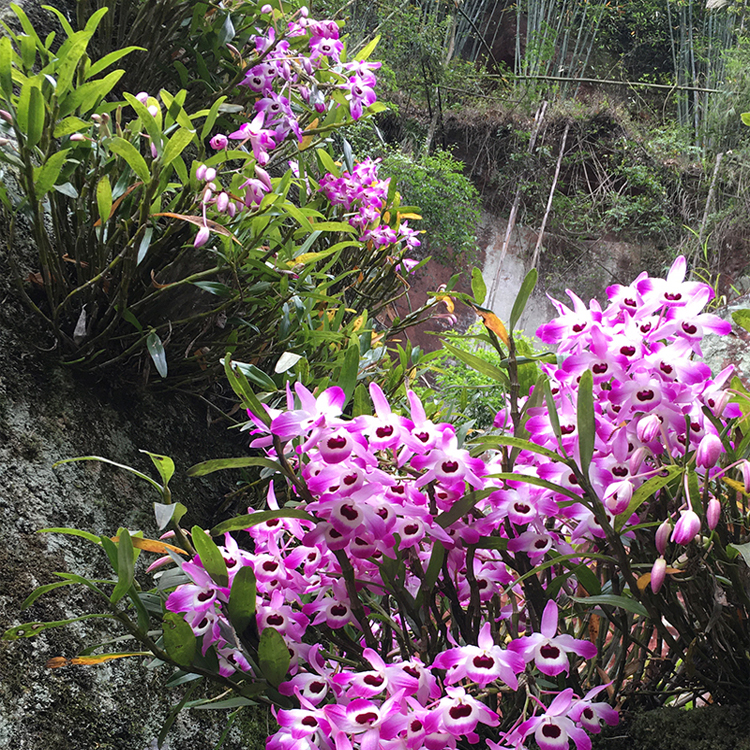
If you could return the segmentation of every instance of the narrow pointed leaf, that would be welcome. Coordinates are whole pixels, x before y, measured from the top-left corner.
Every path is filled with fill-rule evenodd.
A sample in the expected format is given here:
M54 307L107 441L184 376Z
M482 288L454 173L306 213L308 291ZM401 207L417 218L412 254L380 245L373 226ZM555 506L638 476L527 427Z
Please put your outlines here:
M195 525L192 529L191 537L193 545L198 553L202 564L204 568L218 586L224 588L229 585L228 573L225 560L217 546L201 527Z
M147 349L156 367L157 371L162 378L166 378L168 372L168 368L165 349L161 340L156 332L152 331L149 335L146 341Z
M655 493L670 482L684 470L680 467L673 464L662 469L663 475L653 477L640 486L634 493L626 510L617 516L615 523L615 530L619 533L622 529L624 525L643 503L650 499Z
M187 667L191 665L196 651L196 638L191 627L184 619L182 614L174 612L166 612L163 617L163 635L166 653L179 665Z
M133 584L134 578L134 549L130 533L125 529L120 529L118 533L117 552L117 558L118 564L117 568L118 578L118 582L110 597L110 602L115 605L128 591Z
M517 295L509 319L509 326L511 330L515 330L516 325L524 310L531 294L537 283L538 273L536 269L531 269L525 277Z
M257 583L252 567L246 565L241 567L233 579L228 608L229 618L238 635L242 635L250 624L254 622L256 609Z
M277 687L284 681L291 661L291 656L284 640L280 633L273 628L267 627L261 633L258 651L258 659L260 668L264 676L272 686Z
M583 474L587 476L594 450L594 443L596 434L595 430L596 426L593 397L593 374L589 368L581 376L578 387L577 408L577 420L580 464Z
M293 518L307 521L317 523L317 519L313 516L300 509L292 508L284 508L277 510L261 511L236 517L220 523L211 530L212 536L218 536L228 532L243 530L267 521L279 518Z

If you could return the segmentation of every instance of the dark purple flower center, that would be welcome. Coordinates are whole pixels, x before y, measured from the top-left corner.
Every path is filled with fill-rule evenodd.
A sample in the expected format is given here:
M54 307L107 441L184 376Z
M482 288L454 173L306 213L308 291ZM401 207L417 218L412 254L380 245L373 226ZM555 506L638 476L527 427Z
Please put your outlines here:
M318 723L316 719L312 716L307 715L300 721L304 726L313 727L317 727Z
M377 687L381 686L384 682L384 678L379 675L366 675L363 680L365 684L369 685L373 687Z
M619 352L625 356L629 357L634 355L636 350L635 347L631 346L622 346Z
M473 662L474 666L479 669L491 669L495 664L495 660L491 656L485 655L481 655L474 657Z
M387 426L376 428L376 436L381 439L389 437L393 434L394 430L393 426L387 424Z
M376 712L368 712L357 715L355 720L358 724L363 725L368 724L372 722L377 720L378 716Z
M280 625L284 623L284 616L277 614L271 614L267 619L267 624L274 626Z
M558 647L551 644L544 644L540 649L540 654L543 658L548 659L557 659L560 655L560 650Z
M359 516L359 512L353 506L348 504L343 504L340 511L342 516L344 516L347 520L352 521L356 520Z
M348 607L343 604L335 604L331 609L331 614L337 617L342 617L348 614Z
M472 709L469 705L461 703L457 705L452 706L449 710L449 714L453 720L457 720L468 717L472 713Z
M555 724L545 724L542 729L542 734L546 737L553 739L559 738L561 736L562 732L561 728Z
M330 438L327 442L328 447L332 450L338 450L342 449L346 446L347 442L346 438L343 436L335 436Z
M441 466L442 470L447 474L455 473L459 467L458 462L452 461L444 461Z
M637 399L642 402L649 401L654 398L654 392L649 389L645 389L640 391L636 394Z

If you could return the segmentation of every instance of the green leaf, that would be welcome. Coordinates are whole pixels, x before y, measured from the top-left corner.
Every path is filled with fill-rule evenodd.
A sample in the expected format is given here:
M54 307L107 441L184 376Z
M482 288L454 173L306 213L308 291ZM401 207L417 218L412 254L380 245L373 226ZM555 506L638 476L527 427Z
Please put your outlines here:
M110 181L108 176L104 175L98 182L96 190L96 197L98 213L102 226L108 221L112 207L112 191Z
M11 98L13 93L12 70L13 51L10 38L3 35L0 39L0 91L8 102Z
M535 268L530 270L524 279L515 300L509 319L509 328L512 333L525 308L531 294L536 285L538 273Z
M743 309L732 312L732 318L735 324L747 331L750 332L750 309Z
M640 615L644 617L648 617L648 612L644 606L639 602L628 597L609 594L601 594L596 596L584 597L570 597L571 600L578 603L588 605L596 605L618 607L630 612Z
M486 285L483 278L481 270L475 267L472 270L471 286L474 299L478 305L482 305L486 297Z
M336 177L340 177L340 169L333 160L329 153L324 148L316 149L316 156L320 164L321 169L331 174Z
M302 359L302 355L296 354L292 352L286 351L281 356L274 367L274 372L278 374L286 372L294 367Z
M740 115L742 123L747 126L750 126L750 112L745 112Z
M225 561L219 549L210 537L206 534L202 528L196 525L192 528L191 537L193 545L200 556L201 562L204 568L218 586L224 588L229 585L228 573Z
M165 167L172 163L173 160L182 153L187 146L192 142L195 137L195 132L184 128L180 128L174 134L167 143L164 149L161 159L162 166Z
M464 516L469 513L480 500L487 497L493 490L483 490L468 493L452 505L450 510L442 513L435 518L435 522L443 529L447 528Z
M100 541L99 536L76 528L52 527L38 530L37 533L60 533L80 537L99 545Z
M558 442L561 452L565 454L562 440L562 436L557 409L551 389L549 379L545 378L543 386L545 401L547 408L548 415L553 432Z
M48 592L57 588L77 583L77 581L71 580L64 580L40 586L31 593L22 604L20 608L22 610L26 609L32 605L39 597Z
M218 42L219 46L225 46L233 40L235 35L235 28L231 19L231 14L227 12L225 19L218 34Z
M222 96L214 102L207 115L200 136L201 140L203 141L209 136L218 116L221 105L226 101L227 96Z
M137 266L142 262L146 255L150 246L153 233L153 227L150 226L145 229L144 234L139 245L136 264ZM142 331L142 327L139 328L140 324L135 327ZM124 312L122 317L125 317Z
M154 453L141 449L139 452L143 453L149 456L154 464L161 477L165 487L167 486L175 471L175 466L174 462L170 457Z
M368 60L374 51L380 41L381 35L378 35L371 41L359 52L355 56L355 60L364 61Z
M65 41L58 51L59 64L56 71L57 75L57 84L55 92L61 103L71 87L76 70L92 36L92 32L80 31L75 33Z
M116 50L106 55L90 66L86 72L85 78L88 79L92 78L100 73L123 57L135 51L147 51L146 48L135 46L130 46Z
M587 369L580 378L578 386L577 407L577 420L580 464L583 475L588 476L589 467L593 456L596 433L596 426L593 397L593 375L590 369Z
M425 597L429 596L440 574L445 556L445 549L441 542L435 540L433 546L428 565L415 600L417 607L421 607L425 601Z
M733 549L740 554L747 565L750 566L750 542L742 544L730 544L727 546Z
M133 584L134 578L134 564L135 562L134 551L130 534L127 529L121 528L118 530L117 555L117 563L118 582L110 597L110 602L115 605L128 591Z
M90 127L91 124L77 117L71 116L58 122L55 126L53 134L55 138L62 138Z
M197 464L191 467L187 471L187 475L193 477L204 476L217 471L229 469L245 468L251 466L260 466L274 469L280 472L281 468L279 463L271 459L260 457L240 457L238 458L212 459Z
M186 667L191 665L196 651L197 641L191 627L184 619L182 614L174 612L166 612L163 616L163 636L165 649L170 658L179 665Z
M43 622L33 622L12 627L5 631L0 639L5 640L15 640L19 638L23 638L34 637L45 630L51 628L63 626L90 619L116 619L114 615L99 613L91 613L69 619L57 621Z
M80 108L81 113L86 113L96 109L101 99L108 95L124 74L124 70L116 70L101 79L87 82L71 91L60 106L59 116L63 118L73 113Z
M162 152L162 134L155 118L148 110L148 108L133 95L127 92L122 95L135 111L141 123L148 134L154 147L159 156Z
M655 476L648 480L635 491L628 506L625 511L618 515L615 522L615 530L619 533L627 521L638 509L642 504L648 500L659 490L674 479L678 475L683 471L681 467L673 465L662 468L662 472L667 472L662 476Z
M370 415L372 412L372 406L370 402L368 392L364 383L359 383L355 389L353 403L353 411L352 416L355 417L363 415Z
M520 450L532 452L545 457L553 461L566 463L566 459L553 451L538 445L530 441L517 437L501 435L502 436L490 435L479 439L471 445L486 446L506 446L520 449Z
M37 199L41 200L54 186L65 163L69 149L66 149L52 154L42 166L34 169L34 183Z
M571 567L570 570L580 584L591 596L597 596L601 594L601 585L598 577L586 564L580 564Z
M154 363L159 374L162 378L166 378L168 372L168 368L165 349L161 340L156 332L152 331L147 338L146 343L147 349Z
M186 707L192 710L222 710L258 705L257 702L251 700L243 696L236 696L238 697L229 698L218 701L210 699L204 699L187 703Z
M505 372L479 357L456 347L444 341L443 345L453 356L471 367L481 374L491 377L509 386L509 378Z
M274 392L278 390L276 383L264 372L254 365L235 361L232 364L234 368L238 369L251 381L262 388L267 392Z
M242 636L249 625L255 621L257 586L256 579L252 567L244 565L239 570L233 579L229 602L227 607L229 619L238 635Z
M144 159L132 143L122 138L118 137L114 137L107 141L108 148L114 153L123 158L135 173L144 183L148 183L151 178L149 169Z
M225 373L232 388L238 397L242 399L243 403L256 417L264 422L267 426L271 424L271 417L258 400L248 382L245 375L231 360L229 355L221 361L224 367Z
M150 477L129 466L118 463L106 458L95 456L84 456L82 457L77 457L61 460L53 464L53 468L63 464L90 460L102 462L130 472L143 479L156 488L161 496L163 487ZM47 529L50 531L65 531L61 529Z
M288 671L291 660L291 656L282 635L275 628L266 627L261 633L258 651L258 659L260 670L271 685L277 688L283 681Z
M193 285L205 291L215 295L227 298L233 297L234 293L231 288L221 282L209 281L198 281L193 283Z
M173 519L175 523L179 523L179 520L187 513L187 508L181 503L155 503L153 504L157 528L161 531L166 528Z
M557 493L565 495L578 502L582 500L580 495L564 487L540 478L523 474L507 473L492 474L492 478L502 479L508 481L515 481L530 484L535 486L544 487Z
M41 138L44 127L45 117L45 103L40 89L35 85L33 80L29 78L23 86L19 99L17 117L20 129L25 132L27 145L32 147L38 144Z
M294 508L283 508L278 510L261 511L232 518L220 523L211 530L212 536L219 536L225 533L229 532L242 530L267 521L282 518L294 518L317 523L317 519L304 511Z
M348 346L346 351L337 384L345 393L347 404L351 397L357 384L357 378L359 370L359 343Z

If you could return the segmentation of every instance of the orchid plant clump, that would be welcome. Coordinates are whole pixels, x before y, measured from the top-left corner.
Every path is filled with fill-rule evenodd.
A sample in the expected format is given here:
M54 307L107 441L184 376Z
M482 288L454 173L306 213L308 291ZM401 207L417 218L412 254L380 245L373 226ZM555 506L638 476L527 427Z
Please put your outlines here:
M407 292L406 274L415 264L403 256L420 243L407 221L415 216L388 181L377 179L377 162L356 163L346 143L342 163L335 161L330 136L343 125L370 117L382 109L374 91L379 63L369 61L378 39L359 51L349 50L339 22L312 19L306 7L276 2L260 7L246 2L232 9L243 34L222 41L222 65L231 79L209 106L197 112L187 111L188 91L123 93L124 101L108 101L125 71L107 69L140 48L130 46L92 62L86 51L108 9L100 8L78 32L55 10L66 36L59 56L51 50L52 37L42 41L20 6L12 5L23 31L0 38L0 159L18 173L18 195L0 184L0 209L8 213L13 248L27 216L39 258L30 270L11 252L12 271L23 298L57 342L63 361L83 370L108 370L124 362L187 382L204 382L220 373L219 360L230 347L238 359L250 359L263 350L262 373L272 371L284 353L313 356L337 377L343 365L340 355L372 331L365 318ZM351 205L330 199L320 184L365 179L377 182L355 196L357 222L350 215ZM279 388L285 379L256 373L255 386ZM230 51L234 67L225 64Z
M714 377L699 358L704 331L726 334L730 325L704 310L712 292L703 284L685 281L685 260L679 258L664 281L641 275L631 285L609 287L609 306L556 303L560 316L537 331L545 342L558 345L557 364L542 364L544 374L532 390L496 416L494 431L475 434L429 417L419 397L408 390L403 410L374 383L369 385L372 408L350 413L349 396L337 385L314 394L300 383L286 389L284 409L260 403L241 371L226 359L226 375L249 410L250 447L265 456L204 462L189 470L196 477L230 466L262 466L268 475L267 508L220 523L208 533L195 525L189 534L178 525L187 508L172 501L166 487L174 467L165 457L151 456L162 476L156 522L177 547L120 529L116 539L75 531L105 548L118 576L111 597L90 583L107 601L115 618L160 661L179 667L170 682L206 677L237 693L230 706L269 701L279 726L266 745L275 749L444 748L485 741L492 750L526 747L532 737L542 750L592 747L589 735L618 722L618 712L601 697L635 701L639 687L670 694L727 696L722 681L746 691L745 672L730 672L744 658L740 624L747 611L739 564L747 554L738 498L749 491L745 417L750 399L728 369ZM168 552L148 568L158 581L155 593L140 592L133 574L135 551ZM8 630L6 638L34 635L53 624L33 623ZM152 618L162 619L162 638L151 636ZM717 612L716 590L726 602ZM700 618L714 617L708 632ZM241 545L231 534L245 532Z

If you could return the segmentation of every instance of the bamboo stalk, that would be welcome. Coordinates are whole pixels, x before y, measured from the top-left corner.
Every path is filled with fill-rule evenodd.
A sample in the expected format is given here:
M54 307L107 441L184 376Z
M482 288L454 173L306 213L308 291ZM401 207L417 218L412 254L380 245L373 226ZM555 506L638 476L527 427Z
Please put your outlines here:
M565 151L567 139L570 128L569 121L566 125L559 152L556 168L553 179L543 220L539 232L532 260L531 267L536 267L543 240L546 224L550 213L563 158Z

